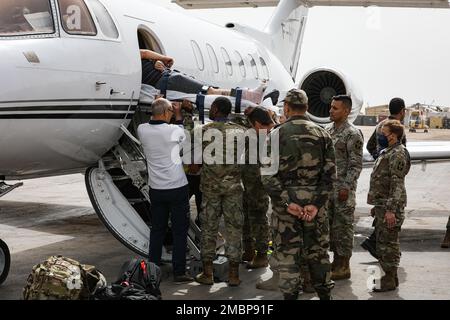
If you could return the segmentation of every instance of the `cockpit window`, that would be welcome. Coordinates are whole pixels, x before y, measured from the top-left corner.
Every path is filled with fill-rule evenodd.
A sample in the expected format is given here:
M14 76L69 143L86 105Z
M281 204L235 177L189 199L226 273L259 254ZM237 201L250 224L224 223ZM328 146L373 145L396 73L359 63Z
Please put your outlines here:
M0 37L43 34L51 34L55 32L53 16L50 0L0 0Z
M59 4L61 20L63 28L67 33L73 35L94 36L97 34L97 30L93 20L89 11L86 5L83 0L58 0Z
M104 6L100 1L96 0L88 0L88 3L90 6L101 30L105 36L109 38L116 39L119 37L119 33L117 29L113 19Z

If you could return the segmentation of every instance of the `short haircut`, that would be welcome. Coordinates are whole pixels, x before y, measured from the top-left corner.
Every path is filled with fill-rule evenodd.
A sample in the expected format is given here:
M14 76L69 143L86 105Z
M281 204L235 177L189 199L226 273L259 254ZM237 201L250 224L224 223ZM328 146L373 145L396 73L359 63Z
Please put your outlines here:
M285 102L291 110L303 112L307 110L308 106L308 104L294 104L289 102Z
M389 111L391 115L398 115L404 108L405 110L405 103L403 99L399 98L394 98L390 101L389 106Z
M171 104L167 99L161 98L157 99L152 103L152 115L154 116L158 116L163 115L171 106Z
M397 120L387 120L383 125L383 127L387 127L391 133L395 134L399 140L401 140L404 134L404 126Z
M350 96L346 95L337 95L332 98L332 100L337 101L339 101L343 103L345 107L349 109L350 111L352 108L352 100Z
M224 97L219 97L215 99L211 106L211 107L215 106L218 110L219 113L224 116L228 116L231 112L232 108L232 104L230 100L228 98Z
M273 124L273 122L268 111L260 107L255 107L247 116L252 125L255 125L256 121L263 125L268 125Z

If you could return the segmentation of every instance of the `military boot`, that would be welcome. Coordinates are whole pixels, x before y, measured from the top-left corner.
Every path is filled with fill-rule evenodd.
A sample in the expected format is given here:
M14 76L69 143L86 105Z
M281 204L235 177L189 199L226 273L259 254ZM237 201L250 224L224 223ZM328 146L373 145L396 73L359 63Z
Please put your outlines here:
M237 262L230 262L229 265L228 284L230 286L240 286L238 285L242 282L241 281L239 278L239 263Z
M203 264L203 272L196 276L195 280L201 284L210 285L214 284L213 269L213 262L211 261L204 261Z
M302 291L306 293L315 293L315 291L314 287L312 283L311 276L309 270L305 269L306 268L301 268L301 277L303 281L302 287Z
M350 257L345 257L334 255L339 259L337 268L333 271L332 272L331 279L334 280L340 280L349 279L351 276L350 267L349 263Z
M284 300L297 300L298 298L299 293L297 290L296 292L290 293L285 293L283 294Z
M268 266L268 258L266 253L265 252L263 253L258 252L255 256L251 261L247 263L246 268L248 269L252 269L263 268Z
M272 277L264 281L261 281L256 284L256 288L262 290L274 291L278 291L279 289L279 283L280 275L278 271L274 270L273 269L273 273Z
M444 238L442 243L441 244L441 248L449 248L450 246L450 230L448 229L447 228L446 234Z
M332 298L331 294L318 294L319 299L322 300L332 300Z
M393 267L385 270L385 274L381 279L381 284L379 289L375 288L372 290L375 292L382 292L391 291L396 289L396 281L397 267Z
M379 259L379 257L377 253L376 252L376 237L375 230L372 234L361 243L361 247L369 252L375 259Z
M253 244L254 243L245 242L244 241L243 246L244 251L241 258L242 261L249 261L249 262L253 260L255 256L255 248Z

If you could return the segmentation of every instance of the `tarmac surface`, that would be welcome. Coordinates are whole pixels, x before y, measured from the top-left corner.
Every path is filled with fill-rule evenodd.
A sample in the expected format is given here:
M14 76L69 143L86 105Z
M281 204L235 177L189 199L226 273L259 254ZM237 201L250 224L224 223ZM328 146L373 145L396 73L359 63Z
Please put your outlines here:
M29 180L24 180L24 186L8 194L0 199L0 237L9 245L12 255L11 270L8 278L4 284L0 286L0 300L12 300L21 299L24 285L33 265L42 262L50 256L59 254L78 260L82 263L96 265L104 274L109 282L114 281L122 263L135 255L112 236L97 217L90 203L84 184L84 178L81 174ZM351 262L352 276L350 280L338 281L333 291L333 298L337 300L368 299L439 299L450 300L450 249L440 249L440 243L444 235L447 220L450 215L450 162L438 162L425 165L415 164L407 178L408 204L404 226L401 233L401 243L402 257L399 271L400 287L395 291L384 293L371 293L366 284L369 277L368 269L373 266L377 266L377 262L358 245L372 232L371 224L372 220L368 215L369 209L366 200L371 168L364 168L358 185L354 252ZM202 286L195 282L181 285L173 284L169 265L163 266L163 280L161 287L164 299L206 300L211 299L282 299L282 295L275 291L263 291L255 288L255 284L260 278L267 279L271 274L270 269L247 270L242 263L240 271L242 283L238 288L231 288L222 282L216 283L212 286ZM317 299L314 294L302 294L299 299Z

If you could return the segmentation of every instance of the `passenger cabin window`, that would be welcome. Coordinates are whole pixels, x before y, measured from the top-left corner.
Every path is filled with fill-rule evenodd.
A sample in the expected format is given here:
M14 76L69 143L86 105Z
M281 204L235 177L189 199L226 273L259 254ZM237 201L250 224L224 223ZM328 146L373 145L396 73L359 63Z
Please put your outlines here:
M265 61L262 57L259 58L262 68L262 73L263 79L267 79L268 80L270 76L269 71L269 69Z
M97 0L88 0L88 3L90 6L101 30L105 36L109 38L116 39L119 37L119 33L113 19L107 10L101 2Z
M61 20L63 28L68 34L73 35L94 36L97 34L97 30L93 20L89 11L86 5L83 0L58 0L59 4Z
M11 36L46 34L51 34L55 32L53 16L51 4L49 0L0 0L0 37Z
M198 43L193 40L191 40L191 45L193 50L194 56L196 60L197 66L200 71L203 71L204 69L204 61L202 53Z
M222 47L221 50L222 55L225 65L227 71L230 76L234 75L233 74L233 68L231 60L229 55L226 49Z
M216 54L213 48L210 44L207 44L207 49L210 60L211 66L215 73L217 73L219 72L219 68L218 59Z
M235 51L236 56L237 58L239 69L243 78L247 77L246 76L246 69L244 61L241 55L238 51Z
M252 55L249 54L250 65L253 73L253 76L257 79L259 79L259 74L255 59L254 59Z

